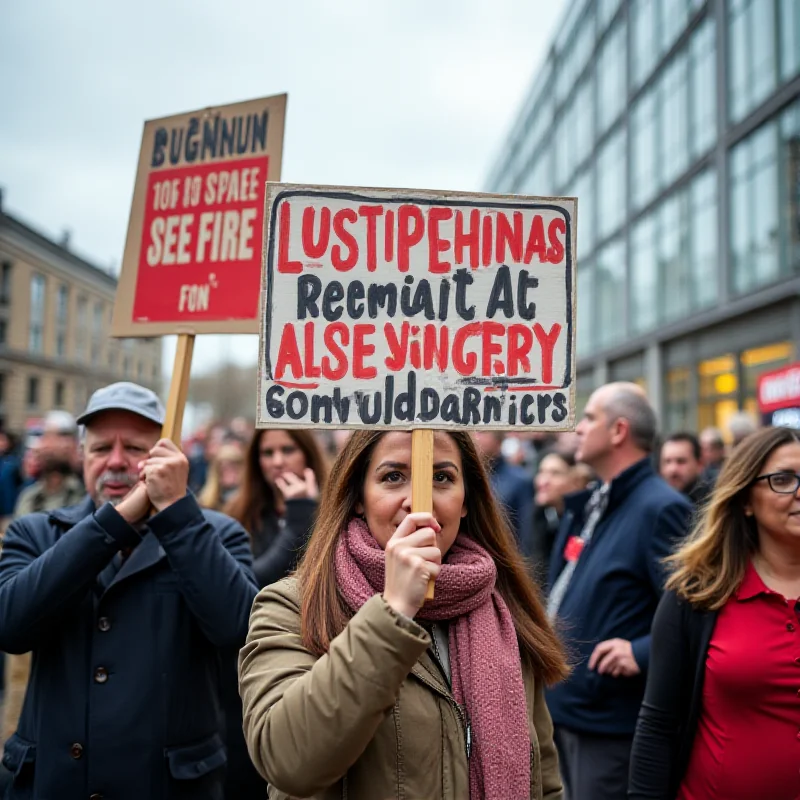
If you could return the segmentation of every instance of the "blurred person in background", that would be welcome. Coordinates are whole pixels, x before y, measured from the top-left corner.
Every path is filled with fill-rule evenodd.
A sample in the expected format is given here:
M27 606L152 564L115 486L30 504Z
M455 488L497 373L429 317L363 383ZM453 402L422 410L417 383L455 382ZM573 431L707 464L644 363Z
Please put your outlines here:
M490 430L476 430L474 434L475 442L485 462L494 494L508 518L522 555L531 556L531 530L533 510L533 482L529 472L508 462L503 454L504 433Z
M758 430L758 426L751 416L746 411L739 411L732 415L728 422L728 429L731 435L731 449L735 448L746 438L751 434Z
M662 478L673 488L685 495L697 509L706 501L711 489L702 478L701 446L697 436L688 432L678 432L667 437L662 445L659 458L659 471Z
M723 468L709 504L688 540L668 561L672 573L654 619L649 674L632 750L629 798L641 800L792 800L800 796L798 741L798 672L800 635L800 433L779 427L760 430L734 449Z
M226 505L225 512L241 523L249 533L254 559L253 568L260 589L291 574L299 560L314 523L320 491L325 484L328 472L326 460L313 432L301 429L293 430L258 430L253 434L246 456L241 487ZM221 691L226 722L229 765L225 788L226 800L262 800L266 793L266 785L251 763L242 731L242 705L237 682L237 665L238 651L221 654Z
M633 383L610 383L594 391L576 428L579 439L578 459L592 467L600 480L596 488L567 497L561 527L551 556L547 613L557 623L578 661L570 678L548 691L548 705L552 715L568 800L625 800L627 791L630 751L650 657L650 627L666 578L663 560L687 531L692 505L654 472L652 453L656 435L656 415L641 388Z
M42 432L37 441L36 456L38 463L38 479L20 493L14 513L16 518L34 512L47 511L74 505L84 498L85 490L82 480L75 474L80 464L78 441L78 427L74 417L66 411L53 411L46 416Z
M193 453L189 457L189 488L196 494L200 492L205 484L208 476L208 467L215 457L217 452L229 434L227 428L219 423L210 423L206 429L198 434Z
M22 486L21 463L21 455L15 439L7 431L0 431L0 520L5 528L5 522L9 520L13 513Z
M221 511L240 488L243 480L245 457L244 446L236 440L231 440L222 445L217 452L209 467L205 484L198 495L198 501L203 507Z
M564 512L564 499L566 495L585 489L592 478L592 472L584 466L576 464L574 456L551 451L542 458L535 480L535 504L534 502L530 559L533 563L541 584L546 577L551 554Z
M721 431L714 427L706 427L700 434L699 438L701 449L701 458L703 467L702 480L713 488L726 456L726 451L724 439Z

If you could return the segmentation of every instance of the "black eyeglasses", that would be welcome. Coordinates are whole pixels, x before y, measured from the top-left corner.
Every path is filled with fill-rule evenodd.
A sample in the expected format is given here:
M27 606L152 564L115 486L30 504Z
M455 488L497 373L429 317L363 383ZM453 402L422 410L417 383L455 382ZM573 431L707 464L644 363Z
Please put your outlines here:
M759 476L753 482L767 480L772 491L781 494L795 494L800 488L800 474L788 471L782 471Z

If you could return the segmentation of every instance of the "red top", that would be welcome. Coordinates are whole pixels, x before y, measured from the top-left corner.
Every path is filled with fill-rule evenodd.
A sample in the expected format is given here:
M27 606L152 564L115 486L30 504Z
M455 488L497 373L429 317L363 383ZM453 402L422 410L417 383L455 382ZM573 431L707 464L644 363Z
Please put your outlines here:
M741 586L720 611L707 654L701 713L689 765L676 800L798 800L800 796L800 614L795 600L788 601L782 595L767 588L750 563Z

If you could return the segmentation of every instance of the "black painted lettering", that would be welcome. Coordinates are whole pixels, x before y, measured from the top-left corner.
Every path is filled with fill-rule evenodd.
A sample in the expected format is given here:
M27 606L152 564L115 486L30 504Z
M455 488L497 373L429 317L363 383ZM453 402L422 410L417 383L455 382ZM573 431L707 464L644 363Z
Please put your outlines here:
M467 268L460 268L453 273L453 279L456 285L456 294L455 299L456 311L461 318L468 321L472 320L475 315L475 305L467 307L466 302L466 288L475 281Z
M286 411L289 417L293 420L299 420L306 416L308 412L309 404L308 398L305 393L298 391L293 391L288 395L286 403Z
M542 393L538 395L537 402L538 418L539 424L545 424L547 420L547 408L552 404L553 399L549 393Z
M494 280L487 307L486 316L492 319L500 308L507 319L514 317L514 305L512 281L509 267L505 265L501 265L498 269Z
M311 274L299 276L297 282L297 320L307 319L307 315L314 318L319 317L319 309L317 301L322 289L322 283L319 277Z
M266 394L266 408L268 415L274 419L283 419L285 412L285 408L283 403L280 399L285 393L284 388L278 385L273 385L268 390Z
M440 406L440 400L437 391L431 387L427 387L422 390L420 400L420 410L419 419L423 422L430 422L438 417Z
M360 319L364 313L364 307L365 289L363 283L359 280L354 280L348 285L347 292L347 299L346 304L348 316L352 319Z
M372 320L378 317L378 308L383 308L388 316L391 318L395 316L397 311L398 297L397 287L393 284L380 285L378 284L372 284L368 287L367 294L367 305L368 315Z
M568 415L567 405L566 407L567 400L566 396L561 392L556 392L554 395L554 405L552 413L553 422L559 423L566 419Z
M529 275L528 270L520 270L518 279L517 300L519 316L523 319L528 320L534 320L536 312L536 306L534 302L527 303L527 290L537 288L539 283L538 278Z
M416 408L416 372L410 371L407 375L407 390L398 394L394 402L394 416L396 421L401 422L413 422L415 418Z
M344 299L345 295L344 289L342 283L338 281L330 281L326 286L323 293L322 306L322 313L325 320L329 322L334 322L341 318L343 311L342 305L337 305Z

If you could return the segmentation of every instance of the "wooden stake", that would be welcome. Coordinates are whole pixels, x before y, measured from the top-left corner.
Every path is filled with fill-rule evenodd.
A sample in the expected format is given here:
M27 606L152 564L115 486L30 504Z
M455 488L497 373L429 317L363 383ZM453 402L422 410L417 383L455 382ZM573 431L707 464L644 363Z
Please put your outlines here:
M184 410L188 393L190 373L195 335L191 334L179 334L178 339L164 425L162 431L162 438L171 439L180 449Z
M412 434L411 478L412 486L412 512L432 512L432 492L434 433L431 429L413 429ZM435 581L431 579L428 586L425 599L431 601L434 597L434 589Z

